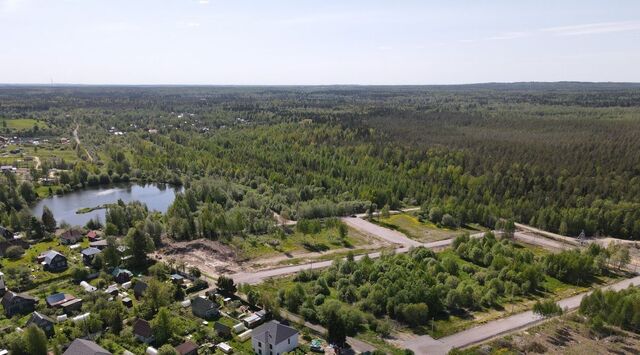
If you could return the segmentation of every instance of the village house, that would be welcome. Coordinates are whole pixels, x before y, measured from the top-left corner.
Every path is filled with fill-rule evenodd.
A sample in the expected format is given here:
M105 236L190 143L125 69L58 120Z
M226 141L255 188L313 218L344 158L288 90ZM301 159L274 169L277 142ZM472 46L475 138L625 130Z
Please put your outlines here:
M266 317L266 311L262 310L248 316L243 319L242 320L244 324L247 328L252 329L258 326L264 322Z
M182 285L184 283L184 279L185 279L182 275L178 274L172 274L170 277L171 280L174 284L178 285Z
M46 297L45 301L48 307L57 307L63 304L64 303L76 299L73 295L61 293L56 293Z
M54 250L49 250L51 251L46 252L41 255L42 261L41 261L43 266L46 271L57 272L61 271L66 270L68 266L66 257L60 253Z
M210 319L217 316L219 314L218 305L208 299L204 297L200 296L195 298L191 300L191 304L192 312L195 316L205 319Z
M92 247L94 247L98 249L103 250L107 247L108 243L106 239L100 239L102 240L98 240L91 242L90 242L89 246Z
M128 270L117 267L112 271L112 275L117 283L121 284L130 281L133 274Z
M89 241L92 242L99 240L101 237L98 231L94 230L90 230L86 235Z
M298 346L298 331L292 327L286 326L276 321L270 321L253 330L252 335L252 347L255 354L262 355L280 355L287 352L290 352Z
M78 312L82 309L83 300L79 298L75 298L75 299L70 300L60 304L60 306L65 314L69 314L73 313Z
M92 341L78 338L74 340L63 354L64 355L111 355L112 353L99 346L99 345Z
M194 343L190 341L185 341L185 342L175 347L176 352L181 355L197 355L198 346Z
M51 337L55 334L54 325L54 320L47 316L36 311L34 311L24 327L27 327L33 324L43 330L47 337Z
M74 244L82 240L83 236L81 231L75 228L73 228L65 231L61 234L60 235L60 243L64 245L69 245Z
M81 252L83 259L84 264L88 266L91 266L96 255L101 253L101 250L97 248L93 247L89 247L81 251Z
M38 301L36 298L24 293L16 293L11 291L7 291L4 295L2 299L1 303L4 308L5 315L9 318L17 314L26 314L34 311L36 305Z
M133 322L133 332L135 337L140 341L148 344L153 342L154 338L152 329L150 324L148 321L138 318Z

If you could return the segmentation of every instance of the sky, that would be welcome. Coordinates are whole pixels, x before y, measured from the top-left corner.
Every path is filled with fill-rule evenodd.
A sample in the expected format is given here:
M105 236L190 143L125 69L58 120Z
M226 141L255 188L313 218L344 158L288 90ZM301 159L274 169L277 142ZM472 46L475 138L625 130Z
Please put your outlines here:
M604 0L471 0L467 1L335 0L0 0L0 83L120 84L281 85L375 84L384 85L538 81L595 81L640 82L640 1Z

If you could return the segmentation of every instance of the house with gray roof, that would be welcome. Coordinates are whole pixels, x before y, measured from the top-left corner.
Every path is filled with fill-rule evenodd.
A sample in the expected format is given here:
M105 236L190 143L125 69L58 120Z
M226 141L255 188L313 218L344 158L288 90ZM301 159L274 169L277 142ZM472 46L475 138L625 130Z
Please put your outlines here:
M57 272L61 271L66 270L68 266L66 257L57 251L51 250L41 255L43 259L42 264L45 270L53 272Z
M218 305L210 300L204 297L200 296L201 297L196 297L191 300L191 304L192 312L195 316L205 319L211 319L219 314Z
M129 270L117 267L112 271L112 275L117 283L121 284L130 281L130 280L133 275Z
M34 297L24 293L16 293L11 291L7 291L4 295L2 299L1 303L4 308L5 315L9 318L17 314L27 314L34 311L38 300Z
M282 324L276 321L270 321L253 330L252 335L252 346L255 354L262 355L281 355L284 353L289 352L298 347L298 331L294 328Z
M91 266L96 255L101 253L101 250L95 247L90 247L81 251L82 257L83 257L83 261L85 265Z
M52 337L55 333L54 327L55 321L49 317L36 311L32 313L32 314L24 327L28 327L31 325L35 325L44 331L47 337Z
M111 355L112 353L99 346L99 345L92 341L83 339L75 339L63 354L64 355Z

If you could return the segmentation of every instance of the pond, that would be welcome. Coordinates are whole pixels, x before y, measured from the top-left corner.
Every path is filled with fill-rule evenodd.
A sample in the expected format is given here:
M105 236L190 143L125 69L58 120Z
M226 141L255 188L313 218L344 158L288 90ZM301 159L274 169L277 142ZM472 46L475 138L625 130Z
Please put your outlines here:
M31 210L34 216L40 217L45 205L51 210L58 224L64 221L72 225L84 226L88 221L97 216L105 224L106 209L97 209L87 213L80 214L76 213L79 209L92 208L106 204L115 203L121 198L124 202L139 201L147 205L150 211L166 212L168 208L173 201L176 193L182 191L182 187L176 187L164 184L154 184L142 185L133 184L129 185L123 185L87 188L69 193L40 200Z

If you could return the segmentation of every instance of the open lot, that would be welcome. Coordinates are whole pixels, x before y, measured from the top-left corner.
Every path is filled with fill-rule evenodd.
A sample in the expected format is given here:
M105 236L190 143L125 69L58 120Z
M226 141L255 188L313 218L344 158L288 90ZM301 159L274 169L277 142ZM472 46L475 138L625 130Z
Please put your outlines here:
M0 118L0 129L7 128L11 130L20 131L32 129L32 128L37 126L39 129L43 129L48 128L47 123L43 121L39 121L32 119L12 119Z
M485 231L479 228L463 227L455 229L451 229L439 227L432 223L427 221L423 222L419 220L415 215L406 213L390 215L389 218L378 218L373 221L385 227L397 230L403 233L412 239L423 242L429 242L452 238L464 233L467 232L471 234Z
M168 261L172 260L184 262L188 265L199 267L203 273L210 276L263 269L323 260L328 260L345 255L350 252L358 254L389 247L390 244L351 228L348 229L347 237L341 241L335 228L327 228L318 233L308 235L295 231L281 239L274 235L264 236L254 236L247 238L233 237L229 243L202 239L182 242L168 241L163 248L156 251L152 256L156 259Z

